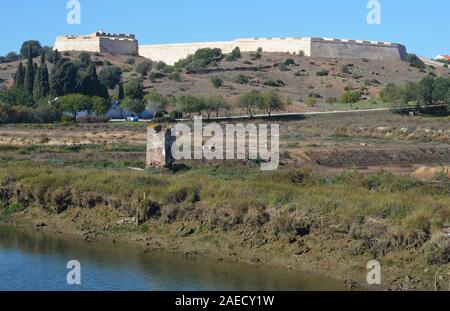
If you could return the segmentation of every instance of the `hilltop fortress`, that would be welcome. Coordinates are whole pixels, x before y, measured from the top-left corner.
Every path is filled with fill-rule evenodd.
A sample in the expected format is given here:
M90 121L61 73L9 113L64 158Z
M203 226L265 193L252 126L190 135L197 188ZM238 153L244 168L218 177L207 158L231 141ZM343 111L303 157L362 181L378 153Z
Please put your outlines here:
M242 52L253 52L261 48L266 52L299 53L312 57L360 59L365 58L369 59L398 60L403 60L406 55L406 49L403 45L389 42L354 40L326 38L303 37L295 38L259 38L239 39L232 41L174 44L139 45L134 35L122 34L113 34L100 31L84 36L57 36L54 48L60 51L82 51L131 55L139 55L155 61L162 61L170 65L203 48L219 48L224 53L229 53L238 46Z
M116 34L106 33L102 31L91 33L91 34L79 36L75 35L57 36L53 49L57 49L59 51L80 51L104 53L113 53L129 55L138 55L139 51L138 41L136 40L135 35L129 34Z

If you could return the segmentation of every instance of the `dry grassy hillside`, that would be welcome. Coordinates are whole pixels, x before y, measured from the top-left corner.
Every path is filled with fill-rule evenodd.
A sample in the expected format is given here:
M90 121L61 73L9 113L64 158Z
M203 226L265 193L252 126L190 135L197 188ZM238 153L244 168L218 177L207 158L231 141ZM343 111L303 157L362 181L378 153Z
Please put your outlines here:
M147 91L153 90L165 94L179 95L186 94L209 96L210 95L221 95L231 100L235 100L239 95L252 90L261 90L278 89L286 99L290 99L294 104L287 108L290 111L300 111L304 110L303 100L310 96L317 98L318 105L315 109L324 108L326 99L330 97L340 97L345 89L360 90L365 98L376 96L384 85L391 83L401 84L407 81L418 81L429 73L433 73L438 76L448 76L450 72L448 68L435 68L429 65L424 69L415 68L404 62L365 60L353 60L313 58L283 53L262 53L261 59L254 59L251 53L243 53L241 58L235 61L229 61L225 59L209 67L203 72L180 73L179 79L175 79L166 73L160 72L153 66L152 73L155 78L150 79L148 75L143 77ZM96 62L100 70L104 65L112 64L122 68L124 82L132 77L141 75L136 72L136 65L147 60L145 58L108 54L100 55L92 55L92 60ZM14 62L6 64L0 64L0 89L11 86L13 77L19 62ZM215 88L211 82L211 78L218 76L223 80L223 85L219 88ZM64 53L63 57L73 59L78 58L79 52ZM291 58L294 64L280 66ZM52 65L48 64L50 71ZM39 62L37 57L34 62Z

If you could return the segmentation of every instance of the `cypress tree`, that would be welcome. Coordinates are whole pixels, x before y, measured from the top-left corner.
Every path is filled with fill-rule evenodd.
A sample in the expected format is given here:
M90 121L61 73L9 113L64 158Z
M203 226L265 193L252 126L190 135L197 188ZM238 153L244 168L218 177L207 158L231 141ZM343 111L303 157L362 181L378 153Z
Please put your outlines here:
M90 64L87 69L85 74L79 84L78 89L80 93L90 96L97 96L107 98L108 94L107 89L100 81L97 74L95 64Z
M55 49L53 59L53 64L57 64L57 63L60 59L60 55L57 49Z
M25 72L22 62L20 62L14 78L14 86L17 88L23 88L24 86Z
M42 72L41 68L38 68L35 73L34 79L33 90L33 98L35 102L36 102L42 98L41 90L42 78Z
M31 46L29 46L28 57L27 65L25 73L24 88L27 93L31 96L33 94L34 74L34 66L33 62Z
M41 52L41 56L40 67L36 70L33 89L33 97L35 101L37 101L44 97L48 95L49 91L49 82L48 71L45 60L45 54Z
M53 65L52 73L50 77L50 91L51 95L55 97L78 92L77 83L77 74L78 68L71 62L59 61L54 67Z
M41 71L42 75L41 84L41 88L42 96L44 97L49 95L50 88L49 79L49 74L45 59L45 55L43 52L41 55Z
M118 94L117 99L120 100L124 99L124 86L122 81L120 81L118 87Z

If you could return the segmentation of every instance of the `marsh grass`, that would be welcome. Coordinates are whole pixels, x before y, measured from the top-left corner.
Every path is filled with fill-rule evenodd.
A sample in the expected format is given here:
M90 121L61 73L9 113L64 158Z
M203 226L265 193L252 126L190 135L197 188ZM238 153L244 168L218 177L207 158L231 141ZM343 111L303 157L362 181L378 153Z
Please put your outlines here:
M249 211L254 209L275 211L294 209L315 218L324 218L332 224L351 224L359 217L365 218L372 217L379 218L397 225L413 229L424 229L450 221L450 206L449 185L444 183L429 184L407 177L394 175L383 171L370 175L363 174L353 169L334 175L314 172L310 170L292 170L288 169L270 173L264 173L256 170L244 169L235 170L218 166L214 167L195 169L174 174L154 174L126 171L97 170L97 166L107 167L108 163L93 164L88 170L85 166L66 168L39 166L25 161L20 165L6 165L0 168L0 181L11 176L22 186L25 192L31 192L45 185L47 193L53 193L67 188L73 193L88 193L94 190L105 202L112 199L127 200L131 197L142 197L144 193L149 198L164 205L195 204L200 202L211 210L224 209L243 220Z

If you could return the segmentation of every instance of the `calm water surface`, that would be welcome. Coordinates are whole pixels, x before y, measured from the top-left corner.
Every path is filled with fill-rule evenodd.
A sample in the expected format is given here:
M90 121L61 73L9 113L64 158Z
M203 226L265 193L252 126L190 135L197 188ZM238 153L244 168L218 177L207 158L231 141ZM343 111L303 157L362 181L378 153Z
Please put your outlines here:
M80 239L72 237L53 235L40 232L6 228L0 227L0 290L6 291L15 290L114 290L153 291L176 290L188 291L207 290L343 290L342 282L307 274L287 271L282 269L231 262L223 262L202 258L194 259L171 253L159 252L144 253L141 249L127 245L120 245L109 243L87 243ZM67 285L66 276L69 271L65 266L69 260L78 260L81 264L81 285Z

